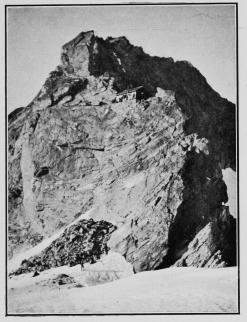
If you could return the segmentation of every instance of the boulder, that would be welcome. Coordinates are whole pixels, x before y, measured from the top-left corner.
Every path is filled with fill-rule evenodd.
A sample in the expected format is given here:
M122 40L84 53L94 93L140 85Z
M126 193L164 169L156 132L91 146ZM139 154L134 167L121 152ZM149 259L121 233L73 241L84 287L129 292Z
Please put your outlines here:
M23 260L21 264L21 268L10 274L18 275L22 273L28 272L31 270L44 270L65 265L72 267L78 264L83 265L84 263L88 263L92 264L98 261L102 255L108 253L108 248L106 244L110 237L108 226L110 228L112 233L116 227L110 223L104 221L96 222L92 219L88 220L83 220L79 220L76 224L72 225L64 231L62 235L55 240L39 254L26 260ZM87 228L87 232L81 235L78 234L79 231L86 231Z

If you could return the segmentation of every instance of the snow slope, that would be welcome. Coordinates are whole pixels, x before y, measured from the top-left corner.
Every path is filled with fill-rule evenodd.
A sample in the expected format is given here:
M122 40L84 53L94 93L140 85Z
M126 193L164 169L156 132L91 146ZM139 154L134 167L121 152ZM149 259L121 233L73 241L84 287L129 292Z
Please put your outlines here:
M231 313L237 313L237 267L230 268L211 269L185 268L172 268L156 271L148 271L136 274L110 283L87 287L70 287L66 284L56 288L49 286L49 284L43 285L35 278L31 278L32 282L17 284L12 283L9 292L8 302L10 314L19 313L64 313L68 314L133 313ZM50 270L47 274L54 275L54 271ZM69 268L66 268L66 274L70 275Z

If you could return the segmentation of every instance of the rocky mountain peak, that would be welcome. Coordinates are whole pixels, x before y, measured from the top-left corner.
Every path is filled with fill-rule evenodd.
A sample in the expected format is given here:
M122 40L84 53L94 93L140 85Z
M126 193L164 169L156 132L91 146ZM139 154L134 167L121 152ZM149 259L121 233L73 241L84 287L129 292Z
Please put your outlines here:
M187 62L175 62L170 58L150 57L142 48L133 46L125 37L103 39L95 36L93 31L81 32L77 37L63 46L61 56L61 63L49 76L38 94L30 105L12 114L9 120L9 229L10 256L33 245L65 228L79 218L94 220L95 224L103 220L105 224L111 223L116 229L108 237L107 247L123 255L138 271L170 266L176 263L201 266L232 265L236 262L235 220L224 205L228 200L226 186L222 178L222 169L228 167L235 168L235 106L213 90L198 70ZM141 86L149 93L145 99L139 99L134 89ZM200 255L201 243L207 251L206 257ZM119 93L125 90L125 94L118 101ZM134 95L126 95L132 90ZM193 254L192 258L188 248Z
M82 32L76 37L62 47L61 58L61 67L66 75L84 77L90 76L89 67L90 48L95 40L94 31L89 31L87 32Z
M82 32L77 36L73 39L64 45L62 46L62 50L66 51L75 49L76 46L80 44L89 44L94 35L94 31L92 30L90 31Z

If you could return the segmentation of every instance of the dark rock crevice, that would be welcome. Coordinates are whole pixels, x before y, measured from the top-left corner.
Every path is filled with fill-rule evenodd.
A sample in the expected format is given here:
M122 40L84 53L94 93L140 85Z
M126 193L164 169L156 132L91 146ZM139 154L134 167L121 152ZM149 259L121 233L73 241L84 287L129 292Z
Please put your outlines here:
M34 176L35 177L41 177L45 175L49 174L49 167L42 167L40 168L39 168L35 171Z
M201 153L199 154L194 151L187 153L187 159L181 171L181 177L183 181L183 201L177 210L177 214L170 226L168 237L168 245L169 249L167 254L160 265L156 269L166 268L174 264L188 249L188 245L195 237L199 231L203 229L206 225L220 217L224 207L222 204L227 202L228 198L224 181L222 180L222 176L216 177L212 174L215 169L211 167L214 163L217 170L216 164L212 156ZM227 247L223 242L220 246L223 255L222 260L226 259L229 266L234 262L233 255L226 255L225 247L235 249L236 243L235 237L229 239ZM229 222L229 231L236 237L236 223L228 218ZM209 171L211 174L211 179L208 178Z
M81 146L73 148L73 151L80 150L88 150L97 151L104 152L105 150L105 148L104 147L100 148L95 148L83 146Z

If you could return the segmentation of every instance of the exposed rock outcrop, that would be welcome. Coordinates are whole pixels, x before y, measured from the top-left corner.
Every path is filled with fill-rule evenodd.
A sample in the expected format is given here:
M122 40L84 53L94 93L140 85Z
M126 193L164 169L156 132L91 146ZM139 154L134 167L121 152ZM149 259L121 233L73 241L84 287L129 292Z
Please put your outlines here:
M174 265L179 267L183 266L206 267L211 267L216 268L225 267L228 265L234 265L236 264L234 260L235 253L235 249L234 244L236 240L236 230L235 221L232 216L229 215L229 211L228 207L224 207L220 216L213 221L207 224L196 236L193 240L188 246L188 250L183 255Z
M11 274L17 275L34 271L39 271L40 272L50 268L64 266L62 265L74 266L78 264L83 268L85 263L94 263L100 258L102 254L107 254L108 252L107 242L111 234L116 229L113 225L103 221L98 222L94 222L93 219L87 220L83 219L65 230L62 235L50 244L45 250L33 257L23 260L20 268Z
M186 62L175 62L170 58L151 57L143 52L142 48L132 46L125 37L100 39L91 31L80 35L62 47L61 64L51 74L34 100L25 108L11 115L9 123L9 218L10 256L30 244L37 234L43 238L51 235L71 223L82 214L91 209L90 217L97 221L103 220L117 227L107 243L109 248L122 254L139 271L171 266L186 254L186 265L198 265L198 260L189 260L190 256L201 259L201 248L189 246L190 255L187 248L197 235L206 230L201 242L206 245L209 238L214 245L215 240L210 237L227 201L226 185L222 179L222 169L229 167L235 170L235 106L218 95L208 84L198 70ZM236 241L233 237L227 246L222 242L217 244L204 263L209 262L218 250L221 255L220 262L230 265L236 264ZM151 97L145 101L129 101L114 103L118 91L143 84ZM226 216L232 232L235 228L235 221L228 212ZM227 251L231 247L230 258Z

